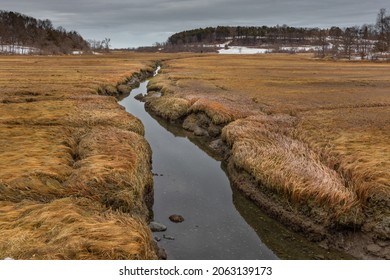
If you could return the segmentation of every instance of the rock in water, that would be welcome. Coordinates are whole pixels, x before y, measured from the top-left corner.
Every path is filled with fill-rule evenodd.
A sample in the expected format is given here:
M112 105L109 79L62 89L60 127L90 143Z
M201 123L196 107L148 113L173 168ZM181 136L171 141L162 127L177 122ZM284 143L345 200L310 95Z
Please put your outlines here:
M160 248L159 247L157 254L159 259L162 260L166 260L167 258L167 254L165 250L166 249Z
M133 97L136 98L134 99L144 102L145 100L145 96L141 93Z
M167 227L164 225L160 223L156 222L151 222L149 225L150 230L153 232L162 232L167 230Z
M175 238L171 236L167 235L164 234L163 237L164 239L169 240L175 240Z
M172 215L169 217L170 221L174 222L175 223L180 223L184 221L184 218L180 215L175 214L173 215Z

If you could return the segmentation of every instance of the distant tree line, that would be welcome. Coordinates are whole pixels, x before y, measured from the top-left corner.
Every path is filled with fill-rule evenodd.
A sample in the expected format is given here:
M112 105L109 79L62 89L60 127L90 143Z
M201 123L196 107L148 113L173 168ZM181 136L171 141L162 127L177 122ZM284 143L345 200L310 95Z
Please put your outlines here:
M306 45L318 46L318 55L322 55L333 53L334 55L339 54L349 57L353 54L356 55L366 56L369 52L385 52L390 50L390 16L387 15L385 9L380 9L377 18L376 24L365 24L361 26L355 26L344 28L340 28L336 26L324 29L318 28L308 28L292 27L285 25L278 25L273 27L263 26L259 27L253 26L238 26L236 27L224 26L201 28L181 32L171 35L165 44L164 48L180 48L180 46L187 46L228 43L229 45L250 46L267 46L276 49L287 46L290 47Z
M41 20L18 13L5 11L0 10L0 51L17 52L16 49L22 46L24 47L28 47L41 54L68 54L74 51L89 51L91 46L75 31L68 32L62 27L54 28L52 23L49 19Z

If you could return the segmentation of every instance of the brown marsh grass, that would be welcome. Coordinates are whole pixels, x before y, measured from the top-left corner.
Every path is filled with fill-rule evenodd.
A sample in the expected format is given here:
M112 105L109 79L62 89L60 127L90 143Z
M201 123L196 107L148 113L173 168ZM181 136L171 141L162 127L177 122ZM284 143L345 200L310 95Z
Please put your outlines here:
M186 115L187 115L188 111L190 107L190 103L187 99L181 98L163 96L158 98L152 97L146 102L146 106L157 113L160 116L166 119L171 120L176 120Z
M114 54L101 56L55 56L51 57L15 56L0 56L0 233L0 259L10 257L17 259L152 259L156 257L147 223L149 216L148 208L152 202L152 176L150 170L150 149L143 137L144 129L140 121L123 110L114 97L96 95L99 88L113 88L120 92L129 90L119 85L141 69L150 70L153 62L161 57L156 55Z
M46 203L40 203L29 201L15 203L0 201L0 226L2 234L0 245L1 256L11 256L16 259L122 259L155 259L154 249L150 242L150 234L143 221L138 218L109 210L100 204L85 198L65 198Z
M373 231L382 238L390 238L389 224L390 206L390 110L390 63L327 61L315 60L307 55L205 55L164 62L163 72L154 85L163 89L164 97L186 98L192 105L186 114L198 111L206 113L214 123L230 123L223 129L222 137L232 148L232 159L237 168L245 170L259 182L275 192L283 194L295 205L313 205L311 215L316 215L318 206L329 212L323 223L333 226L337 224L357 228L363 225L363 230ZM200 101L201 105L195 106Z
M147 101L149 106L163 117L174 120L195 113L206 114L213 125L223 125L222 138L232 148L231 160L237 169L246 171L260 184L264 184L269 191L286 198L290 207L299 208L316 221L330 227L337 226L360 228L383 239L389 239L390 179L389 173L390 153L390 116L389 111L390 65L383 63L318 61L306 55L255 55L251 56L130 54L115 54L102 56L22 57L0 57L0 232L0 258L11 257L18 259L145 259L156 258L147 224L151 197L150 148L143 138L144 128L138 120L121 109L114 97L97 95L98 91L105 94L125 93L129 88L123 84L135 72L150 69L153 61L163 60L163 70L150 84L150 90L162 89L163 95L160 99L152 97Z

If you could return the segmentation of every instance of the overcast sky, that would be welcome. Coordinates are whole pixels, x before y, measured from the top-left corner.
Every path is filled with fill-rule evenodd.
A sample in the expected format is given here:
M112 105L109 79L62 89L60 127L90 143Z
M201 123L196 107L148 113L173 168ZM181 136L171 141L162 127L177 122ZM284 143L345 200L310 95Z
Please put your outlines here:
M287 25L299 27L325 27L338 26L342 27L375 23L376 16L380 8L386 8L390 15L390 0L384 0L142 0L62 0L0 0L0 9L22 13L40 19L50 19L55 27L61 26L69 30L76 30L86 39L92 39L101 40L107 37L111 39L112 47L119 48L134 47L144 45L151 45L156 42L163 42L175 32L202 27L224 25L236 26Z

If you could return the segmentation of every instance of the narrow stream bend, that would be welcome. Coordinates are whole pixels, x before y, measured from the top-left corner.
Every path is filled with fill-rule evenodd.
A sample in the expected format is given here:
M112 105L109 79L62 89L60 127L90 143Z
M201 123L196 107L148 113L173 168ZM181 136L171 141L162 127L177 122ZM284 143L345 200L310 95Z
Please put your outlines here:
M153 234L158 241L159 246L165 249L169 259L241 259L314 259L318 258L333 259L346 258L343 255L323 249L287 229L264 214L250 201L245 198L237 191L231 188L230 183L224 170L224 164L210 156L200 148L199 138L188 133L178 126L151 115L145 111L144 104L133 97L137 95L147 93L147 80L137 88L133 90L130 95L119 102L127 111L141 120L145 128L145 137L151 146L153 153L154 193L154 220L168 226L167 231ZM173 214L178 214L184 217L184 223L172 223L168 217Z

